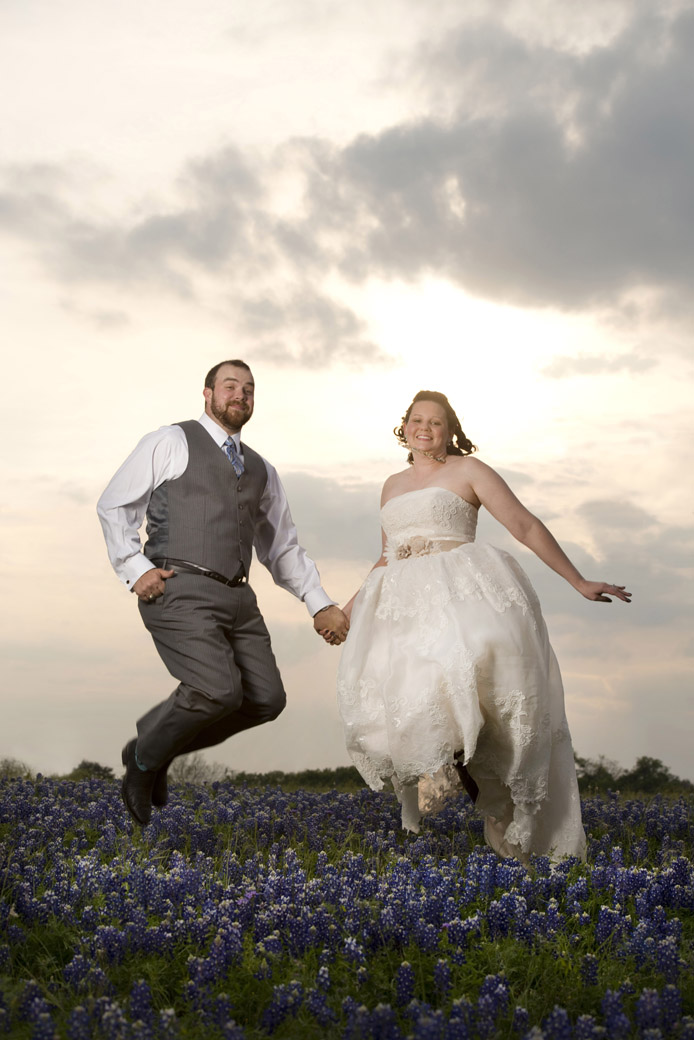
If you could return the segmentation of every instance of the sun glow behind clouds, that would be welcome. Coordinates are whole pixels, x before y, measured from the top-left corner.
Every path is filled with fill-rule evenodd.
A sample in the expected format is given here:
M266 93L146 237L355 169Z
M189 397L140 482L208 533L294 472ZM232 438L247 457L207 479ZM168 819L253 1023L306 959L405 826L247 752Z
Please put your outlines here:
M444 391L460 414L472 439L483 437L487 451L506 453L516 442L521 428L527 455L538 462L559 455L578 427L594 419L609 424L633 414L635 400L653 407L654 393L671 402L672 387L652 372L639 391L639 373L616 376L617 381L629 378L629 396L615 395L615 381L596 374L577 379L552 379L543 372L558 356L619 356L629 344L615 346L615 335L590 314L574 315L546 309L524 309L472 298L448 283L431 280L417 285L373 282L360 294L359 305L369 317L373 337L382 348L400 361L397 368L381 377L371 372L368 379L382 386L385 400L398 416L415 391L424 388Z

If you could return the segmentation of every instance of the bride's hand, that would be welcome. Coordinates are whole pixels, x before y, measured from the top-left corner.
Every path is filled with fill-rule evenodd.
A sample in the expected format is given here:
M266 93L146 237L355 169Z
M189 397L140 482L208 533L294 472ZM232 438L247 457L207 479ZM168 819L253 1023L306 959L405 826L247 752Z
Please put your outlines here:
M613 602L610 598L612 596L626 603L630 603L632 594L625 589L625 587L603 582L594 582L584 580L577 585L577 589L583 596L589 600L597 602Z

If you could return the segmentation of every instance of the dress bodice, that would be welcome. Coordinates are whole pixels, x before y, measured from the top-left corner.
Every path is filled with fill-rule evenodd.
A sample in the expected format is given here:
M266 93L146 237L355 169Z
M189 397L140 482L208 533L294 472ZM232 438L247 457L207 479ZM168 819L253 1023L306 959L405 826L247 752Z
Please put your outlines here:
M473 542L475 538L477 519L477 508L449 489L437 486L432 486L402 494L387 501L381 511L381 522L387 537L389 553L396 558L441 551L459 544Z

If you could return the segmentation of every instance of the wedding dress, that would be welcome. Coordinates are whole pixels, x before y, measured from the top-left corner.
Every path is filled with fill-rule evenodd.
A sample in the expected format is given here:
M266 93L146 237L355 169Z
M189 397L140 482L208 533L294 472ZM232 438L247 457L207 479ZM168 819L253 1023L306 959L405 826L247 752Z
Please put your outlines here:
M416 832L421 816L441 808L452 794L461 792L453 759L458 755L480 790L475 805L485 819L485 839L499 854L527 859L531 853L585 858L585 842L571 741L566 719L561 678L535 592L520 565L506 552L475 540L477 509L449 489L433 486L399 495L385 503L380 516L387 537L386 566L371 571L356 599L338 671L338 699L349 755L368 784L378 791L390 777L402 806L402 826Z

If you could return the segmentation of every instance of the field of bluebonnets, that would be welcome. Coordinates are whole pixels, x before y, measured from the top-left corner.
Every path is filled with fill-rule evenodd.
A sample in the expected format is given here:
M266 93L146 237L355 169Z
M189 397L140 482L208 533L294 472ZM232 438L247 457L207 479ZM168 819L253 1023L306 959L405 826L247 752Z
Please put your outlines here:
M612 794L584 800L589 863L535 861L528 872L516 861L500 861L483 844L480 823L464 798L425 824L419 837L401 833L395 798L364 790L321 792L250 786L233 780L176 787L171 802L143 833L130 825L115 780L54 780L41 777L0 781L0 1035L37 1040L105 1038L344 1038L348 1040L463 1040L467 1038L694 1038L694 875L691 798L628 799Z

